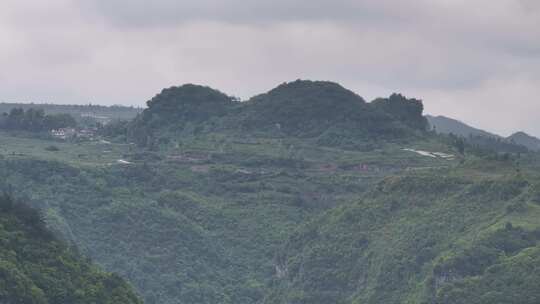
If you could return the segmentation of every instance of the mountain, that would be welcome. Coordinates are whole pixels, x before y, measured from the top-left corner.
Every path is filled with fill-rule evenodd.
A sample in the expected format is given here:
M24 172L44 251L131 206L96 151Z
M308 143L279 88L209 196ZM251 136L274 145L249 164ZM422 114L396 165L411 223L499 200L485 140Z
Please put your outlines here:
M50 141L15 137L0 133L3 145L0 151L0 185L10 185L18 194L31 198L32 205L44 210L47 224L107 270L117 273L133 284L146 303L259 303L269 293L275 270L274 258L283 241L302 223L323 212L354 199L381 177L409 168L447 165L454 161L419 156L415 153L402 150L404 144L410 145L428 135L423 126L417 126L417 121L422 121L421 103L398 95L372 103L365 103L355 94L334 83L301 81L277 88L266 95L241 104L208 87L188 85L165 90L154 98L147 109L124 127L144 144L134 145L111 138L96 142L54 143L57 148L49 152ZM451 153L445 143L427 144L442 152ZM261 122L247 129L244 123L258 116ZM267 130L268 126L275 126L276 121L283 124L281 130ZM293 126L296 118L308 129L299 124L296 132ZM331 112L334 103L340 104L339 111ZM288 104L295 106L284 112L278 112ZM311 103L314 107L302 109Z
M423 107L421 101L414 99L408 99L401 95L395 94L386 99L382 98L367 104L362 97L336 83L325 81L296 80L292 82L284 83L266 93L255 96L247 101L240 103L218 91L205 86L187 85L166 89L149 101L148 106L129 128L128 137L143 146L154 146L158 143L167 143L183 135L221 131L232 133L271 136L289 136L316 139L322 144L331 146L340 145L352 145L377 140L398 140L409 137L426 130L427 122L422 115Z
M540 220L540 156L523 149L513 153L479 149L455 137L426 132L422 101L395 94L369 102L336 83L300 80L287 83L242 103L209 87L191 85L176 87L156 95L149 107L134 120L113 126L109 135L94 141L64 142L0 132L0 188L10 189L43 213L43 221L56 234L108 271L117 273L131 283L147 304L204 303L214 304L291 303L419 303L426 304L475 303L538 303L538 249Z
M472 127L460 121L450 118L443 116L436 116L426 115L426 117L429 122L431 129L435 129L437 133L447 134L451 133L455 135L467 138L471 136L482 136L486 137L499 138L500 136L494 134L483 130Z
M532 151L540 151L540 139L529 135L523 132L518 132L506 138L488 132L480 129L475 128L457 120L442 116L436 116L425 115L432 129L436 130L437 133L446 134L452 134L466 138L471 144L483 147L487 147L502 152L523 152L523 149L526 148Z
M353 120L361 121L364 114L369 116L367 104L361 97L337 84L330 82L297 80L293 82L283 84L266 93L251 98L245 105L246 118L242 122L246 130L253 129L273 129L288 134L309 137L318 136L333 125L341 123L345 124Z
M147 108L131 122L127 133L128 137L140 145L145 146L151 146L161 139L173 136L180 130L206 123L211 119L219 118L227 114L229 110L235 103L234 99L217 90L204 86L190 84L186 84L178 87L171 87L163 90L153 98L147 102Z
M173 87L165 89L149 101L147 103L148 108L142 114L142 119L151 125L158 124L196 122L201 122L217 116L222 116L226 114L228 109L234 102L232 98L219 91L212 89L208 87L190 84L186 84L179 87Z
M540 273L534 270L540 259L540 222L536 217L540 214L538 178L533 182L518 176L498 178L491 177L481 178L470 176L469 166L453 169L405 174L385 179L355 202L333 209L306 223L291 236L277 255L276 289L267 297L266 303L433 303L441 304L460 303L537 303L540 298Z
M378 98L371 103L374 107L383 111L407 126L417 130L425 130L428 126L428 121L423 115L423 111L424 109L422 101L414 98L409 99L402 95L394 93L388 98Z
M4 195L0 197L0 303L47 303L51 304L76 303L130 303L137 304L142 303L127 284L118 276L103 272L83 258L48 231L38 213L29 207Z
M540 151L540 139L537 138L529 135L523 132L517 132L507 138L508 141L524 146L533 151Z
M423 106L419 100L408 99L401 95L395 94L385 99L381 98L369 104L360 96L336 83L325 81L296 80L292 82L284 83L266 93L255 96L245 103L239 118L245 130L273 131L285 135L306 138L319 138L321 143L330 137L336 138L345 137L354 140L370 140L375 138L384 139L393 139L410 136L417 131L425 131L427 124L422 114Z

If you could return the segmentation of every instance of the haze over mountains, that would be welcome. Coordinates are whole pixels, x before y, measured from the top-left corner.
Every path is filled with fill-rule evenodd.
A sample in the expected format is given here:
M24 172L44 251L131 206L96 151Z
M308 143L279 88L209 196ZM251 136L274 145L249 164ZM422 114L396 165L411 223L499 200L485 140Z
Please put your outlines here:
M123 111L122 106L113 106L111 107L95 105L91 107L87 107L79 105L69 105L10 103L0 103L0 112L7 112L10 108L19 107L25 109L31 108L42 109L49 113L68 113L73 114L75 118L79 120L88 117L96 118L100 121L106 123L112 120L127 120L132 118L144 109L138 108L126 108ZM521 131L517 131L506 138L497 134L484 130L473 127L455 119L440 115L438 116L426 115L430 128L434 128L436 132L443 134L452 134L467 138L471 136L477 136L493 138L504 140L521 145L536 151L540 149L540 139ZM155 98L166 98L165 95L175 94L174 91L180 88L195 90L203 87L195 85L186 85L188 86L170 88L162 92L163 96L159 95ZM279 116L286 117L288 112L292 109L287 106L283 107L276 103L273 103L274 111L283 111ZM193 115L197 116L208 115L199 110L196 110L191 113L186 113L187 116ZM261 94L250 99L251 103L254 101L264 99L267 94ZM234 103L230 97L218 91L214 92L221 94L227 103ZM256 114L261 116L255 120L266 119L265 111L255 111ZM270 94L279 94L281 86L267 93ZM357 102L361 103L365 103L364 99L349 91L349 93L359 98ZM334 103L326 114L336 111ZM308 111L312 104L302 110ZM218 111L219 107L210 110ZM339 100L338 96L327 96L336 98ZM270 124L280 124L275 121ZM327 85L336 85L328 82ZM274 120L278 122L280 118ZM295 119L290 119L287 121L292 121ZM304 107L301 103L299 106Z
M282 84L243 103L211 87L190 84L165 88L148 102L148 107L131 119L100 126L94 138L56 138L44 129L28 128L47 116L34 111L12 111L2 117L0 138L0 188L9 190L39 209L48 228L106 270L125 278L147 304L205 303L216 304L299 304L362 303L491 304L499 300L506 304L537 304L540 297L540 273L534 269L540 260L540 156L536 153L509 141L490 138L480 142L474 135L467 138L431 132L420 100L396 94L369 102L335 82L298 80ZM136 301L128 286L118 281L126 296ZM133 109L127 109L116 116L133 115ZM23 286L32 287L31 281L19 280ZM457 124L465 132L472 128Z
M426 116L432 129L439 133L446 134L452 134L467 138L472 137L486 137L498 139L524 146L533 151L540 151L540 139L520 131L513 134L505 138L501 136L479 129L470 126L457 120L443 116L436 116L426 115Z
M529 135L524 132L516 132L507 138L507 140L527 147L528 148L534 151L540 151L540 139L537 138Z
M485 136L489 137L500 138L501 136L470 126L458 120L450 118L443 116L436 116L426 115L432 129L439 133L446 134L453 134L464 137L475 136Z
M293 0L55 0L37 1L1 0L0 13L0 304L540 304L540 74L540 0Z
M540 111L540 81L537 76L540 65L538 56L540 29L538 25L540 6L536 0L468 1L427 0L335 1L300 0L292 1L266 1L162 0L149 1L107 0L70 1L64 0L32 1L5 0L0 12L3 58L3 80L1 101L52 101L60 103L116 103L140 105L164 87L190 82L208 85L245 98L268 90L279 82L299 78L334 80L361 94L368 100L397 91L407 96L415 96L425 101L427 111L465 120L505 134L513 130L523 130L540 137L537 115ZM20 43L13 43L13 37L20 37ZM520 117L518 123L509 117ZM489 4L490 14L484 11Z

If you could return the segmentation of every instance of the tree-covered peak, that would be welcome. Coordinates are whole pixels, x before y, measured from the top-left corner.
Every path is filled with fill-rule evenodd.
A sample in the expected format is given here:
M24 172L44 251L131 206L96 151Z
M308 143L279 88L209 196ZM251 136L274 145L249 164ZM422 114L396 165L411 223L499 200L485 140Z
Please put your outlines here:
M282 84L266 93L253 97L248 103L248 125L249 129L261 128L265 130L278 128L287 134L314 137L326 134L334 138L349 137L357 139L369 137L374 138L401 138L408 134L412 134L412 130L427 130L427 120L422 116L423 106L422 101L415 99L409 99L400 94L394 94L388 98L378 99L371 103L366 103L362 97L334 82L321 81L297 80L292 82Z
M401 94L397 93L393 93L389 98L380 98L376 99L371 103L374 107L383 111L389 114L406 125L415 129L419 129L424 130L428 128L428 121L423 115L424 106L421 100L413 98L408 98Z
M347 122L361 119L362 114L365 110L366 103L360 96L336 83L324 81L297 80L292 82L282 84L266 93L251 98L247 103L244 110L248 113L247 118L244 122L246 129L255 130L278 130L286 134L312 137L320 135L329 128L340 124L346 128Z
M163 89L160 93L147 102L147 104L150 109L158 107L168 106L172 106L180 104L215 103L228 103L232 102L232 98L221 92L215 89L205 86L193 84L185 84L180 86L175 86Z
M320 81L302 80L298 80L284 83L271 90L265 94L260 95L253 98L255 101L263 99L265 97L284 98L284 101L313 102L324 100L331 104L343 102L364 103L365 101L355 93L334 82L326 81Z
M138 119L142 119L144 125L149 125L153 128L158 128L172 124L184 124L188 122L199 123L207 120L212 117L225 115L229 107L235 104L235 99L219 91L206 86L190 84L186 84L181 86L176 86L164 89L157 95L147 102L148 107Z
M265 93L257 95L245 102L239 102L234 98L209 87L191 84L165 89L148 102L148 108L130 125L128 136L141 145L153 145L159 142L167 143L175 140L170 137L214 130L241 132L245 134L265 134L271 136L290 136L306 138L317 138L321 144L334 146L354 142L379 139L401 139L427 129L427 120L422 116L423 106L420 100L407 98L400 94L394 94L388 98L378 99L368 104L361 96L337 83L328 81L297 80L284 83Z

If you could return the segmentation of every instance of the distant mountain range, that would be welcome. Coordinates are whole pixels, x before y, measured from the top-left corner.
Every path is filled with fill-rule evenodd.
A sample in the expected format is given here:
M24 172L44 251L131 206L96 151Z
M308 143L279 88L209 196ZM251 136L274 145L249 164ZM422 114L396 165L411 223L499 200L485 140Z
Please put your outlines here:
M450 118L443 116L435 116L425 115L431 127L431 129L435 129L436 132L444 134L449 134L451 133L455 135L464 137L475 136L485 136L497 138L502 138L502 137L493 133L476 128L466 124L458 120Z
M475 137L481 136L499 139L512 143L523 146L533 151L540 151L540 139L520 131L508 137L504 137L487 131L476 128L466 124L458 120L442 116L433 116L427 115L426 117L432 130L433 128L437 133L448 134L452 133L452 134L468 138L472 136Z
M129 281L147 304L309 304L398 304L407 303L440 304L472 303L540 304L540 155L514 142L533 143L537 140L521 133L507 139L447 118L431 119L437 131L470 136L463 139L430 133L421 101L398 94L370 101L334 82L300 80L286 83L243 102L209 87L190 84L166 88L150 100L142 113L120 109L112 122L99 129L98 140L54 140L33 132L0 131L0 191L5 190L39 209L39 213L16 200L0 199L0 304L78 304L99 303L140 304L133 290L119 275ZM76 113L104 116L108 115L85 107L71 109ZM21 117L20 124L33 126L34 114ZM128 113L136 114L126 122L119 119ZM89 259L108 272L100 271Z
M510 141L524 146L531 150L536 151L540 151L540 139L537 138L533 136L531 136L523 132L517 132L507 138L507 140L511 140Z

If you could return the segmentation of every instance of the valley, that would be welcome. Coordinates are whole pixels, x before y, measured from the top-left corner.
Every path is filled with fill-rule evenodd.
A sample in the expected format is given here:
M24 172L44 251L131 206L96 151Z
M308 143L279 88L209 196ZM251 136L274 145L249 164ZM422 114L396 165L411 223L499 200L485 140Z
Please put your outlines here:
M88 141L63 141L11 131L0 132L0 186L40 210L49 229L108 271L116 273L130 282L146 303L462 303L491 303L490 285L503 283L511 273L522 273L528 281L506 287L525 296L515 298L516 303L530 303L537 295L537 272L530 270L538 256L540 193L539 158L535 152L515 154L475 148L452 137L427 131L420 101L397 94L368 103L359 96L331 82L294 81L240 104L212 88L190 85L166 89L149 102L149 107L133 120L105 125L99 139Z

